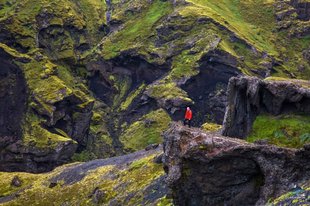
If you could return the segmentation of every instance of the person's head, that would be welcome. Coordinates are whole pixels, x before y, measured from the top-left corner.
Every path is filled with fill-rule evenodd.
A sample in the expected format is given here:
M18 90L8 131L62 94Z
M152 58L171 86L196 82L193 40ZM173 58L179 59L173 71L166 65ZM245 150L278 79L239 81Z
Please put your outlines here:
M187 107L187 110L190 110L190 107Z

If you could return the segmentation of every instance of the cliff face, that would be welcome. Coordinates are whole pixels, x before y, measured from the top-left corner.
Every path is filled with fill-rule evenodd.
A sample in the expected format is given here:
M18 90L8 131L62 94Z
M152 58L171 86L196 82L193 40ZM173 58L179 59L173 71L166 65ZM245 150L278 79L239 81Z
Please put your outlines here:
M169 130L164 133L164 167L168 176L166 180L173 193L174 203L177 205L262 205L266 204L268 200L277 197L283 193L293 189L297 185L301 185L308 181L310 177L310 169L309 164L310 150L309 145L299 150L282 148L269 145L250 144L245 141L221 136L215 133L204 133L199 130L186 128L175 123L170 126Z
M227 92L229 94L226 112L224 121L222 134L226 136L244 138L248 136L251 131L254 120L261 113L268 113L274 115L289 113L297 113L310 114L310 93L309 84L307 81L282 79L276 80L262 80L257 78L247 77L241 77L239 78L232 78L229 83Z
M242 74L264 77L269 76L279 76L293 78L308 78L310 73L309 58L309 15L308 2L300 1L233 1L213 0L205 1L193 0L169 1L129 0L119 1L83 0L79 1L67 0L39 0L11 1L5 0L0 2L0 59L2 71L0 84L7 92L0 91L1 98L0 131L1 142L6 142L1 148L1 161L4 169L39 172L49 170L58 165L71 159L84 161L95 158L109 157L141 149L149 144L161 142L160 133L166 130L170 121L182 119L185 106L191 105L195 114L194 125L199 126L210 121L222 124L227 98L225 91L230 78ZM14 111L7 106L9 101L14 103ZM4 167L9 163L10 167Z

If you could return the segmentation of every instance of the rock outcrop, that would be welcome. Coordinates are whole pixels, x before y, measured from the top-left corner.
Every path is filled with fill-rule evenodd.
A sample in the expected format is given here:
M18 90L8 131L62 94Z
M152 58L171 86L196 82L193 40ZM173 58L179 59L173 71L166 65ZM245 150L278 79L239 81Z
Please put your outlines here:
M310 16L310 2L305 1L301 0L293 0L287 1L279 0L275 2L275 7L277 22L277 28L280 30L287 30L289 36L294 37L301 37L306 36L310 34L310 26L309 22Z
M167 205L172 201L164 197L167 195L168 189L165 183L164 178L165 174L162 168L162 164L154 163L155 159L162 154L162 148L160 145L158 148L147 151L144 150L124 156L116 157L108 159L99 159L84 163L71 164L62 166L49 173L37 174L6 172L0 172L0 205L4 206L17 205L88 205L92 206L101 205L126 205L130 206L141 205Z
M0 171L13 171L44 172L48 171L61 164L68 162L76 151L78 147L85 147L88 140L88 133L90 122L92 116L93 100L89 98L83 93L72 89L64 85L64 82L54 75L41 76L41 73L35 74L37 81L29 80L29 72L28 67L36 66L38 70L50 64L42 65L34 59L27 55L20 54L16 51L0 44L0 64L1 68L0 75L0 166ZM54 71L58 69L53 66Z
M310 93L309 84L307 81L297 80L279 79L278 81L274 80L263 80L253 77L243 77L231 78L228 87L228 100L222 134L226 136L244 138L250 133L254 121L258 114L265 112L269 113L273 115L278 115L282 113L301 113L310 114Z
M173 123L168 131L164 132L164 167L168 176L166 180L171 189L175 205L262 205L266 204L268 200L279 196L283 193L310 179L310 169L309 165L310 151L309 145L300 150L281 148L269 145L261 145L248 143L242 140L225 137L215 133L204 133L197 129L192 129Z

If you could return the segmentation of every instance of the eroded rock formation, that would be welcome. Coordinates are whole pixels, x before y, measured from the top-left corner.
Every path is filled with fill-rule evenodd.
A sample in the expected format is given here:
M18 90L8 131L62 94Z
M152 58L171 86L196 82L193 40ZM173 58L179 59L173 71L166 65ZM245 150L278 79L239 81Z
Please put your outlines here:
M281 148L269 145L261 145L248 143L242 140L224 137L214 133L204 133L200 130L187 128L175 123L173 123L168 131L164 132L164 167L168 176L166 180L169 186L172 190L175 205L265 205L270 198L274 198L278 196L310 178L310 168L309 163L310 153L310 149L309 145L299 150Z
M230 79L227 92L229 94L227 107L224 121L224 125L222 134L226 136L244 138L248 135L252 128L252 125L257 115L262 112L266 112L275 115L288 112L293 113L301 113L310 114L310 90L308 87L308 82L299 80L287 80L275 81L269 80L265 81L254 77L235 77Z
M41 88L34 90L29 89L32 85L27 82L27 74L25 74L25 67L36 61L27 56L19 56L5 47L1 47L0 50L0 121L0 171L7 171L46 172L61 164L68 163L78 147L85 147L88 140L88 133L90 121L92 114L93 101L90 99L86 99L79 93L73 91L66 87L54 77L44 76L41 79L53 84L51 88L41 83ZM42 94L43 90L48 90L48 93ZM58 85L53 83L60 83Z

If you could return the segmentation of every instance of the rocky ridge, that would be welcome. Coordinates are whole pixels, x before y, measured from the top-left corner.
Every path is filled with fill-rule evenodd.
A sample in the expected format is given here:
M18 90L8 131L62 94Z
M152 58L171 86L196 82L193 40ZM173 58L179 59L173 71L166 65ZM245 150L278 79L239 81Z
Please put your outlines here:
M171 205L171 200L166 198L168 190L164 181L164 173L161 162L155 163L162 152L162 146L155 149L139 151L128 155L102 160L95 160L84 163L77 163L61 166L50 172L41 174L22 173L18 172L10 173L0 172L0 204L4 206L7 205L34 205L32 204L42 205L109 205Z
M254 77L238 77L230 79L227 92L229 94L226 113L224 120L222 134L225 136L244 138L248 136L251 131L253 123L257 116L261 113L268 113L272 115L299 113L307 115L310 113L310 109L309 105L310 99L309 81L270 78L266 80L262 80Z
M294 189L297 185L301 186L309 181L310 175L309 161L310 149L309 144L298 150L292 149L282 148L270 145L251 144L242 140L232 138L224 137L217 133L205 133L197 129L190 129L182 126L174 122L164 134L164 167L167 174L168 175L166 181L171 189L175 205L265 205L269 200L277 197L286 192Z

